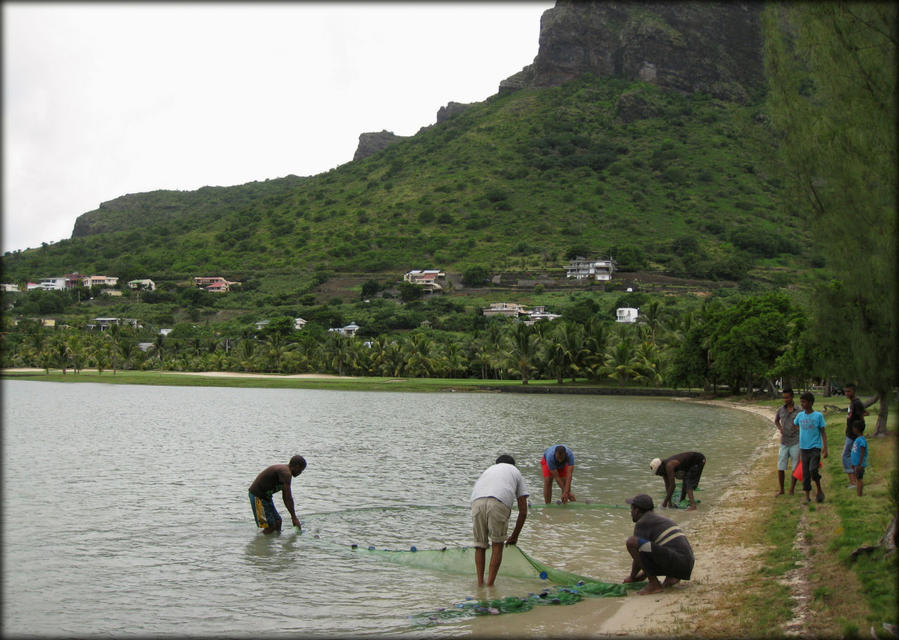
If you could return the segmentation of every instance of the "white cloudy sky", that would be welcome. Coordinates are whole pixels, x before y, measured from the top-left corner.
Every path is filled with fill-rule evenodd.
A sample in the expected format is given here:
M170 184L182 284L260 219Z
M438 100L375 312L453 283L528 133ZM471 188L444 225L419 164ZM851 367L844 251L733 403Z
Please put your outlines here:
M288 175L315 175L351 160L362 132L386 130L406 136L435 121L437 110L448 102L480 101L496 93L499 82L532 62L538 51L539 18L554 2L525 2L279 3L3 3L3 251L30 248L69 237L76 217L120 195L162 189L192 190L207 185L232 185Z

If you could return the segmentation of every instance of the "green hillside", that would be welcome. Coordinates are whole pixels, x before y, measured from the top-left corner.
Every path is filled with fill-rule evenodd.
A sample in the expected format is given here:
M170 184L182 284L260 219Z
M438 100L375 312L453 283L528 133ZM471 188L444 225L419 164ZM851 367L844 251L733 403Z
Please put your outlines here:
M208 187L192 192L160 191L121 197L78 219L78 237L36 249L3 255L4 281L20 281L75 271L179 282L198 274L220 274L240 281L277 273L308 285L317 274L403 272L412 268L437 268L458 273L474 265L497 271L559 272L570 252L595 255L612 253L622 270L656 271L676 276L780 283L807 266L801 253L803 233L797 221L776 205L780 185L771 169L772 137L760 103L740 106L701 95L680 95L646 84L587 76L561 87L525 90L492 97L369 158L306 179L292 176L230 187Z

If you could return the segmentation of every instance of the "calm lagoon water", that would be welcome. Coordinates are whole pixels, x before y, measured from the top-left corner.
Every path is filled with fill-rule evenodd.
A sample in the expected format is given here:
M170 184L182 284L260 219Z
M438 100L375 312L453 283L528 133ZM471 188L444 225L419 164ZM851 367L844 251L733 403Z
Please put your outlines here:
M402 566L350 550L349 544L391 549L459 547L472 544L467 500L476 477L502 452L514 455L536 503L543 502L539 458L544 447L561 442L573 448L577 462L573 485L578 500L617 506L636 493L647 492L661 500L663 483L648 472L649 459L688 450L701 450L708 458L698 497L702 502L697 512L668 512L686 526L712 504L742 456L749 454L771 430L766 421L750 414L672 400L594 396L483 394L426 394L51 383L5 380L3 384L3 634L132 636L395 635L433 636L477 634L481 618L423 627L411 617L479 595L472 570L457 573ZM622 543L633 527L626 508L532 509L518 544L530 555L548 565L609 581L620 581L630 565ZM302 453L310 465L292 486L304 532L263 537L254 526L246 489L262 467ZM501 575L489 597L527 594L543 585ZM505 616L511 626L526 630L530 612ZM274 502L289 525L279 493Z

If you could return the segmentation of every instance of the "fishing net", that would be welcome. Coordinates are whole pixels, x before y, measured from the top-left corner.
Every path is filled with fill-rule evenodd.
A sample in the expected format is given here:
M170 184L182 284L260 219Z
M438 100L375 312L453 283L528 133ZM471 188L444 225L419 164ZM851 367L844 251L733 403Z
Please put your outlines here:
M498 575L525 577L535 577L555 584L524 596L509 596L502 598L478 600L470 597L449 607L411 616L413 624L426 626L473 616L495 615L528 611L536 606L571 605L587 597L624 597L630 590L643 587L644 583L609 583L550 567L530 557L517 546L506 546ZM468 551L469 561L465 571L472 572L474 548L439 551L443 554L450 551ZM486 561L489 565L490 550L488 548Z
M646 583L610 583L552 567L532 558L516 545L505 546L498 576L506 578L514 578L534 581L534 591L526 595L480 600L469 597L448 607L410 616L414 625L432 625L467 617L528 611L536 606L575 604L586 597L620 597ZM345 553L349 553L424 570L473 576L475 564L475 547L447 546L436 548L395 548L397 540L383 541L381 546L370 544L350 544L334 542L334 538L345 538L349 532L364 535L371 532L361 532L354 526L372 522L370 515L373 510L378 511L382 519L394 511L403 514L405 523L412 512L430 512L453 507L414 506L375 507L320 514L309 514L308 520L315 527L319 522L329 530L319 535L313 527L311 536L315 543ZM629 509L630 505L610 505L584 501L565 504L549 503L537 503L530 506L543 509ZM491 549L485 551L485 565L489 566ZM304 526L304 534L311 532ZM424 544L433 545L433 540Z

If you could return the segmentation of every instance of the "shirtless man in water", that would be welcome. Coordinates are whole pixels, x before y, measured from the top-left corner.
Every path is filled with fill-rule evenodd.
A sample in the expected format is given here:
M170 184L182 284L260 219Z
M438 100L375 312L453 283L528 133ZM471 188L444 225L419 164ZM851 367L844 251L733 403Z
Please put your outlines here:
M278 464L272 465L261 471L249 488L249 497L255 520L258 527L263 529L263 534L270 534L274 532L280 532L282 527L282 519L275 508L272 495L281 490L284 503L290 514L293 526L300 530L301 525L295 513L295 508L290 486L292 478L300 475L307 465L306 461L301 455L294 455L287 464Z
M622 581L626 583L635 582L646 579L649 583L639 591L638 595L644 595L657 593L684 580L689 580L694 566L694 556L693 551L685 535L675 522L654 512L654 505L651 497L645 494L641 494L626 500L631 506L631 516L635 526L633 535L626 540L626 547L633 560L630 574ZM658 578L661 574L665 576L664 583L660 583Z
M673 502L672 497L676 484L676 479L682 480L682 485L679 502L684 500L685 496L689 498L689 505L687 510L696 510L696 503L694 497L694 489L698 486L706 459L702 453L689 451L677 454L663 460L656 458L650 462L650 468L653 473L662 477L665 483L666 493L662 506L676 508L677 504Z

